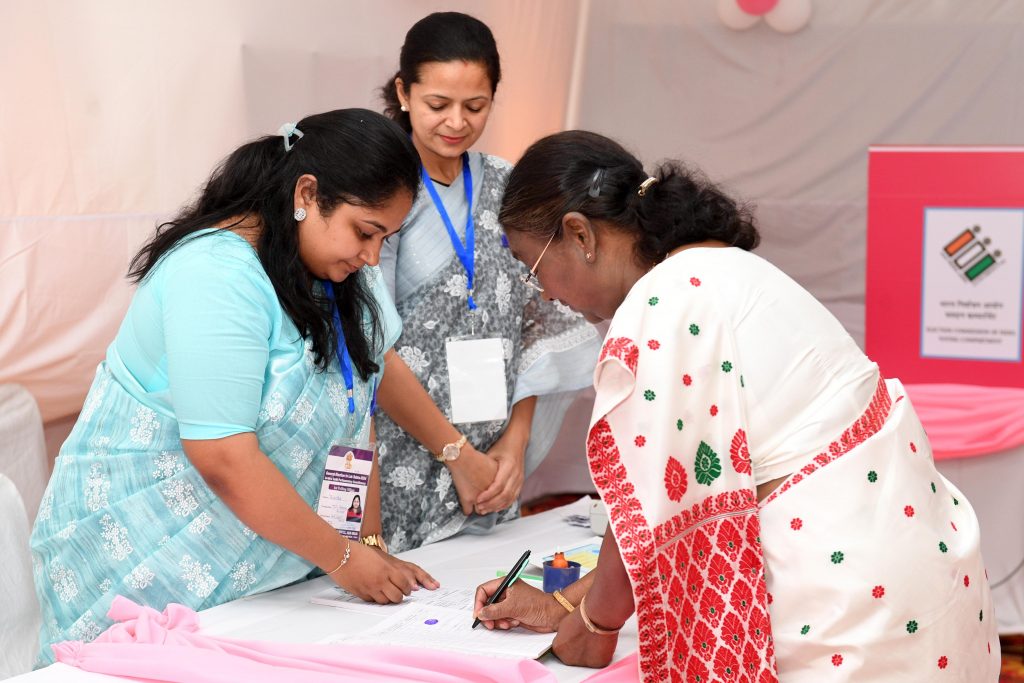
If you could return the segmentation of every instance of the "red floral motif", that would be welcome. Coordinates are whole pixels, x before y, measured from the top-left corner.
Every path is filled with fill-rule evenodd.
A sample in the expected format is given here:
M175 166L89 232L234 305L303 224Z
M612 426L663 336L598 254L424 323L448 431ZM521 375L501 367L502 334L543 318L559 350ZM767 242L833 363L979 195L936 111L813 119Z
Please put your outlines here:
M939 669L943 669L947 668L948 664L948 660L946 656L941 656L938 660L937 665Z
M770 636L770 626L768 618L764 611L760 607L754 606L751 611L748 623L748 633L753 636L754 642L757 647L763 647Z
M791 529L795 530L799 530L802 528L803 524L802 520L799 518L793 518L790 523Z
M648 341L647 346L652 350L656 350L660 348L660 343L656 340L653 339Z
M695 287L699 287L701 285L701 281L697 278L695 277L691 277L690 280L691 285Z
M879 599L883 597L885 593L885 588L881 585L876 585L872 590L872 594L873 598Z
M915 512L913 507L909 505L908 505L904 507L904 513L908 518L914 516Z
M682 383L686 386L690 386L692 383L692 379L690 375L686 374L684 374L682 378Z
M686 667L686 676L685 681L688 683L706 683L710 680L708 670L705 664L697 657L693 656L689 660Z
M711 416L716 416L718 413L718 406L713 404L710 408L710 412L709 410Z
M702 568L707 566L710 559L713 547L711 542L707 535L702 529L695 530L694 537L691 544L691 557L694 561L696 565Z
M963 579L964 588L969 587L970 583L969 575L965 575Z
M631 339L624 337L617 337L606 340L602 348L599 359L599 363L609 357L613 357L618 359L625 364L628 369L635 375L639 354L639 350L635 344Z
M832 656L831 661L834 666L838 667L842 665L843 659L842 655L837 653Z
M958 531L958 530L954 522L951 521L951 526L954 531Z
M910 442L910 448L913 453L915 453L917 452L917 448L914 442Z
M717 628L721 621L725 608L725 604L719 592L722 589L709 587L705 589L701 597L699 609L699 616L713 626Z
M730 560L735 560L739 554L742 542L740 531L731 520L723 520L716 538L716 545L718 549L727 555Z
M646 439L643 435L639 435L635 437L634 442L637 447L643 447L646 443Z
M742 551L739 563L739 570L742 575L751 581L757 580L760 576L762 565L762 560L752 549L747 548Z
M689 599L696 603L699 599L700 594L704 584L704 576L693 563L687 568L686 587L686 591Z
M745 616L749 610L753 599L753 594L749 586L746 581L739 579L734 586L730 596L730 604L734 610L742 616Z
M715 655L714 670L718 680L725 681L731 681L736 680L740 672L738 657L730 650L724 647L720 647Z
M733 467L739 474L751 474L751 464L746 435L744 429L739 429L733 436L730 449L730 456Z
M664 477L664 481L668 497L675 502L681 501L687 489L688 484L686 471L680 461L675 458L670 456L666 465Z
M710 661L712 656L717 639L711 628L703 621L699 621L695 626L692 639L691 641L697 654L698 654L706 661Z
M708 572L708 582L719 591L724 593L728 591L734 582L735 573L731 564L727 558L720 553L716 553L713 557L710 564Z
M760 655L750 642L748 641L743 651L742 666L749 676L753 676L757 671L760 665Z
M745 640L745 629L743 624L739 617L733 612L729 612L724 619L722 627L722 637L732 650L739 655L742 644Z
M696 612L693 600L686 600L683 604L683 608L680 614L680 623L682 632L689 638L693 634L696 621Z

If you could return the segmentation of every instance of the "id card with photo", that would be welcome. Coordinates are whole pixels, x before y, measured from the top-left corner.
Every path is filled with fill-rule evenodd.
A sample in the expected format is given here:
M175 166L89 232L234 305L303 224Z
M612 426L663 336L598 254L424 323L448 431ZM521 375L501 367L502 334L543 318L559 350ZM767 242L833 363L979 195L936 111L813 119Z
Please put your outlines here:
M373 454L372 449L358 448L337 444L330 447L317 508L317 513L343 536L356 541L361 539L361 526L367 491L372 470Z
M499 337L482 339L470 339L448 340L446 346L451 402L451 419L454 425L486 421L505 420L508 414L505 365L502 341Z

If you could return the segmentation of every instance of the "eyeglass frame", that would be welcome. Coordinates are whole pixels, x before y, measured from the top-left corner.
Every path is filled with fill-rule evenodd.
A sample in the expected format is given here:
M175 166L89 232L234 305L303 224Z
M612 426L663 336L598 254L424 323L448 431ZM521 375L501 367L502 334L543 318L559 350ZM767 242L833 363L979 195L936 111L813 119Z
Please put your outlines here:
M551 236L541 252L533 266L530 270L528 274L520 274L519 279L521 283L532 288L539 293L543 293L545 290L539 283L536 273L538 267L541 260L545 254L557 233L557 231L551 235Z

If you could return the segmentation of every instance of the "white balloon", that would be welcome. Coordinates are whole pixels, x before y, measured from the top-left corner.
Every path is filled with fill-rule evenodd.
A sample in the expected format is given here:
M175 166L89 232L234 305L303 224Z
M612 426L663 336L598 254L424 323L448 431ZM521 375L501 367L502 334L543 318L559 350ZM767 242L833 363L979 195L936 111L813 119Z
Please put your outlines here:
M765 21L774 29L782 33L794 33L805 27L809 22L812 12L812 5L811 0L780 0L775 8L764 15Z
M750 28L760 20L759 16L752 15L745 12L740 8L736 0L718 0L717 5L718 16L724 25L733 30L744 30Z

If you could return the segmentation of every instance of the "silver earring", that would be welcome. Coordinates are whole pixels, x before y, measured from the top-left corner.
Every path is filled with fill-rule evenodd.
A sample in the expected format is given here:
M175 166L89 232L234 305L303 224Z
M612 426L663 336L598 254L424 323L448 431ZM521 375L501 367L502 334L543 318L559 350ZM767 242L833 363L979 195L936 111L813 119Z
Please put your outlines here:
M297 221L301 221L305 219L307 215L306 210L302 207L295 209L294 214L294 219Z
M402 104L399 109L403 112L408 112L408 109L406 105Z
M585 257L586 261L589 262L592 260L592 256L593 256L591 252L586 252Z

